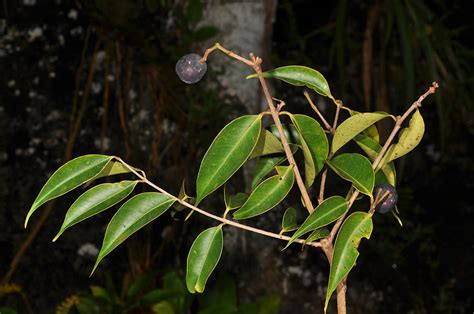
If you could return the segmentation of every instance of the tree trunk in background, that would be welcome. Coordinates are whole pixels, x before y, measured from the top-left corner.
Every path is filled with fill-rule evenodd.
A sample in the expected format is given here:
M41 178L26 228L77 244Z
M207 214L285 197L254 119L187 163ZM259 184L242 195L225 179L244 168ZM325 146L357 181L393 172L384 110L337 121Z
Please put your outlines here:
M216 42L220 42L223 46L245 57L252 52L264 59L264 63L268 66L268 58L270 50L273 24L277 4L277 0L210 0L206 2L203 18L200 23L204 25L212 25L221 30L219 34L204 44L202 48L210 47ZM211 56L210 67L223 72L218 78L223 87L225 95L237 97L246 109L247 113L256 113L266 108L259 85L257 80L245 80L246 75L253 73L249 67L229 58L222 54L216 53Z

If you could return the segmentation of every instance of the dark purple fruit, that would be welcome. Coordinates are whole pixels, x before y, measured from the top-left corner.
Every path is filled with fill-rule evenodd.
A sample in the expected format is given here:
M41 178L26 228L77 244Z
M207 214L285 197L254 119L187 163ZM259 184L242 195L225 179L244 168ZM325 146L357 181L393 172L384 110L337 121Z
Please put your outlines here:
M374 196L377 202L375 209L378 212L384 214L390 212L395 206L397 202L398 198L398 194L395 188L391 185L387 183L383 183L378 185L374 188Z
M180 79L184 82L188 84L192 84L196 83L202 79L207 70L207 65L205 62L201 63L200 61L202 57L200 55L193 53L187 54L181 57L176 63L175 70Z

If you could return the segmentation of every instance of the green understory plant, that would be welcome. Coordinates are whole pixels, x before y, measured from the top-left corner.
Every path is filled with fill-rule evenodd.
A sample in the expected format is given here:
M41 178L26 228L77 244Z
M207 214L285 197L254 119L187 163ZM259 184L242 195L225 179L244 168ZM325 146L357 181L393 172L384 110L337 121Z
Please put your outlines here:
M70 313L91 314L144 313L171 314L190 313L190 309L194 308L199 314L256 314L263 313L274 314L278 313L280 302L279 298L275 296L263 296L251 302L243 304L237 304L237 289L235 283L231 277L225 274L219 274L216 281L206 289L206 292L197 296L188 293L185 282L175 271L169 271L159 276L158 272L150 271L136 278L122 294L117 293L117 288L109 277L105 286L94 285L90 287L90 293L82 293L69 296L56 307L56 314L66 314ZM154 283L157 279L160 283L156 288Z
M194 211L214 220L219 224L201 232L191 246L187 261L186 284L190 293L202 293L209 277L220 259L224 242L224 227L231 226L288 242L285 248L294 242L322 249L330 265L330 270L324 310L326 311L332 294L336 291L338 314L346 313L346 280L359 255L357 248L362 238L369 239L373 228L372 217L375 212L385 213L390 212L401 222L397 214L396 172L393 161L414 149L421 140L424 132L424 124L420 109L423 100L439 86L436 82L410 106L402 116L394 116L385 112L356 112L334 98L324 76L314 69L297 65L284 66L264 73L261 68L262 60L251 53L248 59L236 54L217 43L200 58L193 54L183 56L176 65L176 73L185 82L194 83L200 80L207 68L206 62L211 52L220 51L252 68L256 72L247 79L257 78L262 88L269 110L258 114L238 117L225 126L215 138L203 158L196 181L196 196L189 196L183 188L177 197L149 180L143 171L130 165L119 157L102 155L85 155L72 160L58 169L42 188L26 217L25 226L33 213L43 204L84 184L88 185L97 179L117 174L133 173L138 179L96 185L85 192L72 204L54 241L68 228L109 208L126 199L138 184L144 184L155 191L141 193L130 198L121 205L107 226L102 246L93 269L94 271L102 259L134 233L169 210L188 210L188 219ZM331 100L335 106L335 115L331 125L313 102L308 91L303 93L322 124L310 116L283 111L286 102L271 97L266 78L274 78L296 86L304 86ZM282 218L282 226L280 234L249 226L238 221L265 214L282 202L295 185L300 193L302 206L306 209L307 217L300 225L297 219L297 208L288 208ZM228 194L224 184L250 159L257 159L250 193ZM346 195L327 195L326 186L327 171L332 171L345 181L351 184ZM203 200L223 186L225 209L217 215L200 207ZM385 142L381 144L376 123L386 118L394 120L393 129ZM367 207L366 211L350 211L355 201ZM270 115L274 124L265 129L261 120ZM360 150L348 151L348 142L355 142ZM320 183L314 194L310 192L318 177ZM301 154L304 162L297 164L294 154ZM394 141L403 124L410 116L410 121ZM347 118L340 123L343 111L347 112ZM281 118L287 119L289 123L282 125ZM290 237L282 234L295 231ZM231 212L233 219L227 217Z

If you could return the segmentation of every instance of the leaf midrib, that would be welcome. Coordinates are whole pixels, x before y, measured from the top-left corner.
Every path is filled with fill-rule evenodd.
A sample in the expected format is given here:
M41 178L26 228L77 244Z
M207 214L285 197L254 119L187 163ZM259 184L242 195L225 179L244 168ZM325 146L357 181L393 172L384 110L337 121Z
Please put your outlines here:
M137 181L129 181L131 182L127 183L125 187L117 191L103 200L99 203L94 206L88 208L90 209L99 207L106 202L114 197L115 197L120 194L127 191L129 188L137 184L139 182ZM115 205L118 202L120 202L120 200L115 203L104 209L103 210L110 208L110 207ZM106 183L109 184L113 185L116 184L121 184L120 182L118 183ZM82 218L84 216L77 216L76 219ZM86 219L90 217L90 215L82 219L82 220Z
M173 199L169 199L159 204L152 207L142 214L140 218L128 226L120 232L118 237L114 237L115 239L108 247L108 249L111 247L115 248L116 247L119 245L120 245L120 243L116 245L116 242L117 238L120 238L120 235L124 234L127 231L133 226L137 223L145 216L154 210L158 209L157 208L162 206L168 202L174 201ZM111 252L111 251L106 250L109 252L107 254ZM121 244L123 242L122 240ZM128 238L130 235L127 237Z
M42 203L41 202L46 199L55 191L66 182L71 181L71 177L70 175L67 179L59 181L61 182L57 184L56 183L56 188L52 189L47 193L39 200L34 204L38 203ZM72 176L73 177L77 177L83 174L93 168L105 162L104 167L106 166L109 161L110 163L110 158L109 160L105 159L107 160L102 160L99 162L95 163L79 172L75 172L76 175ZM91 178L87 179L83 182L77 185L78 186L85 182L89 180ZM99 172L102 171L103 167ZM91 177L92 179L95 175Z
M334 207L332 211L329 211L327 212L323 215L322 216L318 216L318 218L306 227L306 230L308 231L300 232L300 233L296 235L296 232L295 234L292 238L293 240L302 235L310 231L308 229L312 229L316 221L320 221L323 217L327 217L330 214L337 209L346 205L348 203L341 203L341 205ZM311 231L315 231L314 230L325 226L329 224L335 220L333 220L323 225L321 225L312 230ZM316 212L316 211L317 210L313 211Z
M220 229L215 229L217 230L214 230L211 241L210 241L208 246L205 252L205 256L206 256L204 260L199 267L199 271L196 283L194 283L194 289L195 289L198 282L201 278L202 271L206 262L209 258L209 253L211 249L211 247Z
M239 138L237 142L233 147L230 152L224 160L217 168L217 169L209 180L208 179L203 190L206 190L214 179L220 172L220 171L232 154L237 148L243 140L253 127L256 122L257 124L260 120L258 116L249 126L244 133L244 135L240 137ZM247 157L243 162L245 162L245 161L252 152L254 148L258 141L258 136L256 141L255 142L252 149ZM203 196L199 197L202 201L203 197ZM238 169L240 166L236 168ZM242 165L243 163L239 164Z
M365 217L357 224L357 228L355 228L352 230L347 238L347 241L344 242L343 248L338 260L339 261L343 260L346 255L348 255L344 253L349 251L347 248L349 243L349 249L351 246L351 238L352 240L354 234L357 233L358 230L361 225L364 225L367 220L367 218L371 218L369 216L365 215L364 214ZM337 267L336 268L334 272L334 276L331 277L335 279L337 274L338 276L341 267ZM353 246L352 246L356 252L357 256L356 256L355 260L359 254L357 247ZM364 235L360 237L360 241L365 236ZM335 255L333 261L337 259ZM338 262L338 266L341 264L339 263ZM337 238L336 241L337 243Z
M281 186L284 186L289 174L292 169L288 169L281 178L281 180L280 181L280 176L278 175L273 176L264 181L258 186L257 187L255 191L257 191L258 187L264 184L269 182L271 180L275 180L275 179L279 180L282 184L276 184L273 188L269 190L268 195L270 195L271 194ZM243 211L244 214L248 212L250 209L255 208L259 206L266 200L261 198L260 197L260 201L252 206L251 208L245 211ZM245 205L245 203L242 207L242 209ZM284 198L286 194L282 197Z

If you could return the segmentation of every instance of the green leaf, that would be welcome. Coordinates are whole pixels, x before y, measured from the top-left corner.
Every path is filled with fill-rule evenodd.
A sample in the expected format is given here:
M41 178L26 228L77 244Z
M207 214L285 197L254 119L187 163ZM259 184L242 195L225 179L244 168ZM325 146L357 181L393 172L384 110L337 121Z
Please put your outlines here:
M300 138L299 133L294 124L282 124L282 126L283 132L285 136L290 144L290 147L294 144L300 145ZM281 138L277 128L275 124L269 126L269 128L272 134L281 142Z
M54 243L64 231L70 227L109 208L126 198L133 190L139 181L122 181L118 183L107 183L101 184L90 189L81 195L71 206L67 212L63 223L58 233L53 240Z
M207 280L219 261L223 247L223 238L222 225L204 230L195 240L190 249L187 260L186 283L189 292L193 293L197 292L201 293L204 291Z
M306 187L311 186L316 176L322 169L329 153L329 146L327 137L323 129L317 121L308 116L300 114L293 115L290 115L290 117L300 135L300 139L305 160L305 183Z
M240 192L239 193L225 197L225 204L227 209L232 210L240 207L245 203L249 196L247 194Z
M255 188L267 174L271 172L276 166L280 164L284 161L286 160L286 156L266 156L259 158L256 165L251 185L253 191Z
M281 67L268 71L264 72L263 75L266 78L274 78L279 79L287 83L297 86L305 86L314 90L319 94L333 99L329 86L326 80L322 74L316 70L308 67L296 65L290 65ZM254 74L247 77L247 79L252 78L257 78L258 76Z
M345 153L347 154L342 154L335 157L330 161L328 161L328 164L340 177L353 183L354 187L362 193L372 197L372 193L375 181L375 175L370 161L363 155L352 153Z
M318 205L314 211L310 214L297 231L296 231L288 242L284 249L285 249L301 236L309 232L313 231L317 229L325 226L333 222L339 218L346 211L348 207L348 203L343 197L339 196L332 196L323 201L320 205Z
M364 237L369 239L373 228L371 216L369 214L362 212L354 212L345 220L336 238L333 257L330 270L329 280L325 305L325 313L331 296L337 286L348 274L355 264L359 253L357 249L361 239Z
M136 195L121 206L109 223L106 230L102 246L91 274L94 272L101 260L134 233L164 213L175 201L174 199L161 193L153 192L147 192Z
M87 182L84 186L84 188L88 187L92 182L100 178L114 175L127 173L131 172L129 168L125 167L121 162L111 160L102 170L100 173L99 173L93 178ZM140 169L134 168L135 170L140 171Z
M408 127L403 129L400 133L398 143L391 145L387 151L381 163L381 165L385 164L393 160L401 157L414 149L420 142L423 136L425 128L424 122L422 117L418 110L416 110L413 115L409 123Z
M261 115L245 115L234 120L224 127L214 140L202 160L197 179L197 187L196 206L208 195L214 191L226 182L243 164L248 158L256 145L261 131Z
M379 133L377 127L374 125L372 125L370 126L361 133L369 137L376 142L379 143L380 138L379 137ZM351 116L353 116L357 114L360 114L360 112L354 110L348 109L347 109L349 112Z
M256 157L272 154L279 153L284 151L283 147L280 141L270 131L266 130L262 130L259 137L258 141L251 154L248 159L252 159Z
M31 216L40 206L48 201L63 195L90 180L103 170L105 166L109 163L112 158L111 156L99 155L84 155L76 158L68 162L59 168L49 179L43 187L38 195L29 211L25 220L25 229Z
M378 121L389 116L389 114L384 112L375 112L371 113L360 113L350 117L340 124L337 128L334 135L332 145L332 152L333 154L357 135Z
M362 134L360 134L353 138L354 140L361 148L372 161L375 160L382 147L376 142L371 138ZM386 182L390 183L392 186L396 186L396 171L393 162L389 162L389 163L382 166L381 169L386 180ZM376 183L378 175L380 179L379 171L376 171Z
M256 216L264 213L279 204L286 196L292 188L294 181L294 174L292 165L287 167L277 167L277 171L282 173L281 174L270 177L257 186L243 206L232 215L236 219L244 219Z
M282 232L287 232L295 230L298 228L297 219L297 213L296 209L291 207L286 210L283 216L281 227L282 228Z
M328 228L322 227L324 228L319 228L315 230L305 239L304 244L306 244L317 240L329 236L330 232Z

